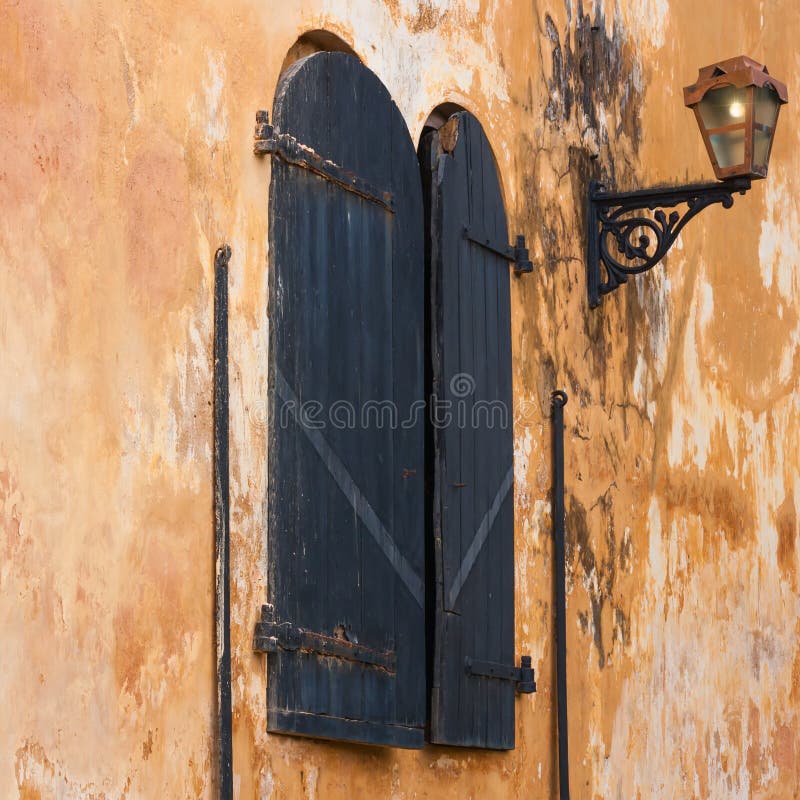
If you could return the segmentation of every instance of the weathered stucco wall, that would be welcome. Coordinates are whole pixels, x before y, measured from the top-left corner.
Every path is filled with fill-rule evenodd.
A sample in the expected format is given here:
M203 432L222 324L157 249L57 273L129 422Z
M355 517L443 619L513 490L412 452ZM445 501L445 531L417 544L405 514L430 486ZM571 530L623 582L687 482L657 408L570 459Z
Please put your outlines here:
M620 0L593 5L567 0L313 0L211 3L6 0L0 3L0 381L0 698L0 797L211 797L215 793L211 379L213 252L223 240L231 243L231 428L235 782L239 798L388 798L551 797L555 794L548 409L551 388L567 388L568 629L573 795L588 798L796 798L800 757L800 639L797 542L800 495L800 124L793 104L783 111L769 177L730 210L711 209L690 226L666 265L589 311L586 305L582 230L586 181L601 175L620 188L712 177L681 91L702 64L743 52L762 59L796 92L800 22L793 0L707 0ZM536 271L512 285L516 399L517 651L533 653L540 692L518 702L517 750L503 754L441 748L405 753L266 735L264 662L249 647L264 588L267 191L270 164L251 155L254 111L270 106L283 61L298 36L314 28L337 33L389 87L416 141L430 109L449 99L477 114L496 149L512 231L527 235Z

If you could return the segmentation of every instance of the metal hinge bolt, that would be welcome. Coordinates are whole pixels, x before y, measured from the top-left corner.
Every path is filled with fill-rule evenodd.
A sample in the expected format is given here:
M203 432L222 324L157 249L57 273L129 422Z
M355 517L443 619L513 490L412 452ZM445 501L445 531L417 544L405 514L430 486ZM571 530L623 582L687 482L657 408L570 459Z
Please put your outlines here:
M256 123L254 137L256 141L265 141L273 138L274 133L274 129L269 120L269 111L261 109L256 112Z
M522 693L536 693L536 688L535 677L531 656L521 656L521 665L519 669L519 676L517 682L517 692Z
M518 235L516 239L516 243L513 249L514 273L521 274L533 272L533 266L530 260L528 251L524 235Z

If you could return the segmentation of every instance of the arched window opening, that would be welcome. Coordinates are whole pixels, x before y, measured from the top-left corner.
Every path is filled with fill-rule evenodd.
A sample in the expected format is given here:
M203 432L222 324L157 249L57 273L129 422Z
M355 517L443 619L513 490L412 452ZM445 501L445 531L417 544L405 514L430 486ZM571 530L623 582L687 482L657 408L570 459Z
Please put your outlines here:
M255 649L268 653L267 729L291 734L413 748L431 742L496 749L514 748L515 693L534 690L531 670L515 667L513 469L509 262L513 262L498 171L488 139L475 116L450 103L431 114L417 153L401 114L381 81L351 53L316 49L333 40L315 34L301 37L276 90L272 123L258 150L272 157L270 189L268 599L255 635Z
M446 102L437 106L429 115L424 125L423 136L426 129L439 130L454 114L467 112L465 108L454 102Z
M337 52L346 53L354 57L359 58L350 45L334 33L320 29L306 32L300 36L288 51L281 67L281 76L292 64L301 59L319 52Z

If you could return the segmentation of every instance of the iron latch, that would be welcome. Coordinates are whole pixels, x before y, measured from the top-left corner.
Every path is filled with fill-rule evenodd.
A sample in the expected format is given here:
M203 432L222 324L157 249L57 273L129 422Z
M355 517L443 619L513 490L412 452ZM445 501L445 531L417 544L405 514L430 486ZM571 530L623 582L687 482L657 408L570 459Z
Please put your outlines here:
M379 667L391 672L396 672L396 653L392 650L380 650L368 647L350 640L344 626L337 626L336 635L327 635L309 631L290 622L276 622L275 617L274 606L265 603L262 607L261 619L255 626L253 648L254 652L276 653L280 650L288 652L300 651L309 652L322 656L341 659Z
M535 678L531 656L522 656L519 668L500 663L474 660L468 657L465 660L465 669L468 676L510 681L516 684L517 693L534 693L536 689Z
M529 254L524 235L517 235L516 244L512 246L492 241L491 237L474 225L464 228L464 237L470 241L512 263L514 271L519 274L532 272L533 266L529 258Z

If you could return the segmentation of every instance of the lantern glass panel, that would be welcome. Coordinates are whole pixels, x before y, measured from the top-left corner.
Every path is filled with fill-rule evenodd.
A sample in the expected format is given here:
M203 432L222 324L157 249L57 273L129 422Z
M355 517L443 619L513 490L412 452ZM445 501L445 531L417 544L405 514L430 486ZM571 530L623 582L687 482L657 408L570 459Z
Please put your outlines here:
M745 123L748 98L747 88L727 87L709 90L698 105L699 112L707 131L726 126Z
M709 137L719 168L725 168L742 164L745 159L745 128L741 128L716 134L711 134Z
M765 170L768 161L780 104L778 94L768 88L755 88L754 111L755 126L753 148L753 160L754 168Z
M771 133L765 132L757 129L754 134L753 155L753 165L760 167L765 167L769 156L770 148L772 137Z
M780 101L777 93L766 87L755 88L755 112L754 117L756 123L767 126L771 128L775 127Z

